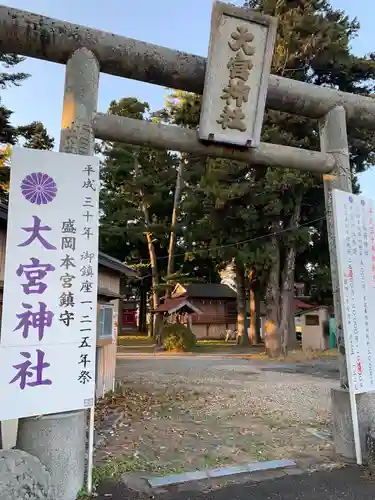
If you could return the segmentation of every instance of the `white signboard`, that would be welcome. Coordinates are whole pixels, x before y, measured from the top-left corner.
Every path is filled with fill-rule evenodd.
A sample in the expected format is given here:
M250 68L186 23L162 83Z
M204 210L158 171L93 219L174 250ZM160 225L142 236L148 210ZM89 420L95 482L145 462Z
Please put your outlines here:
M336 236L339 281L341 298L343 327L349 379L351 391L355 394L363 393L375 390L374 368L375 364L375 227L374 202L361 196L334 189L332 194Z
M97 307L99 160L95 157L15 148L12 155L2 321L0 344L0 420L74 410L92 406L94 398Z
M211 25L211 33L200 121L198 134L201 140L251 147L255 147L259 145L269 78L277 27L277 20L254 11L216 2L213 7Z

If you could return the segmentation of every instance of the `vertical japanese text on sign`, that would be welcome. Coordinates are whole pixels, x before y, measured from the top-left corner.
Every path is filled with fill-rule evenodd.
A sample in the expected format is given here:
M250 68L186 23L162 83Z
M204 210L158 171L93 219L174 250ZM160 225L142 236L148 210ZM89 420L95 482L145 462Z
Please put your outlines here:
M15 148L12 157L9 215L12 224L8 226L0 350L1 392L4 404L0 410L0 420L79 409L91 406L94 400L98 264L98 203L99 163L97 158L60 153Z
M221 98L227 102L217 121L225 131L226 128L235 129L244 132L247 130L245 115L242 108L243 102L248 102L250 86L246 84L248 80L250 72L253 66L250 56L254 55L255 50L251 43L254 39L254 35L248 31L246 26L240 24L235 32L231 32L231 39L228 43L232 51L236 53L229 61L227 66L230 71L230 77L228 85L223 90Z
M375 321L375 313L371 305L375 300L374 272L375 250L375 244L372 251L372 241L374 229L373 211L374 203L370 200L338 190L333 190L333 200L338 259L339 282L343 299L342 307L344 335L345 339L348 370L351 389L354 393L361 393L375 390L373 367L375 356L375 337L370 330L370 324Z
M250 9L246 10L235 6L218 2L214 2L211 20L211 33L198 134L200 140L256 148L259 144L269 77L278 20Z

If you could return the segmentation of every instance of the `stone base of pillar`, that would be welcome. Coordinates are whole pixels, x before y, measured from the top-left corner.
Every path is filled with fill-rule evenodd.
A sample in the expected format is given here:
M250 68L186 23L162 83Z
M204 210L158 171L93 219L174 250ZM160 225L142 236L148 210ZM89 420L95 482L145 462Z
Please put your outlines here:
M351 415L350 400L349 391L341 388L331 389L332 421L332 432L335 451L338 456L348 462L356 462L353 427ZM375 429L375 392L356 395L362 455L364 464L367 460L366 437L369 431Z
M84 410L53 415L20 419L19 423L16 447L37 457L45 466L50 473L55 500L74 500L78 492L83 486L84 481L86 420Z

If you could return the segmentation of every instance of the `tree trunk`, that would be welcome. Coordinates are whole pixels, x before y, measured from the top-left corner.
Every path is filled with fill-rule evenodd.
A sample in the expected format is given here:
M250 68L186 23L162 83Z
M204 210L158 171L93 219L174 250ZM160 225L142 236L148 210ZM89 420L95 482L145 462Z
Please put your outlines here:
M269 276L266 297L266 318L264 332L265 349L269 357L276 357L280 355L281 351L281 340L278 327L279 325L280 298L280 287L279 283L280 275L280 252L279 243L276 235L272 235L270 244L272 259L272 264ZM272 233L277 231L276 225L271 229Z
M147 203L144 197L142 189L140 189L139 192L142 210L144 215L145 227L145 232L149 254L150 259L152 283L151 298L152 309L151 320L151 328L152 336L156 337L158 333L159 314L154 312L159 305L159 278L157 262L155 248L153 242L153 238L151 230L151 225L149 211ZM134 159L136 176L141 168L136 155Z
M140 288L140 302L139 309L138 328L138 332L141 333L146 333L147 331L147 289L143 284Z
M146 232L145 232L148 248L150 260L151 269L152 285L151 295L152 301L152 321L151 319L152 326L151 330L152 332L152 336L155 337L158 333L158 313L154 312L159 305L159 279L155 247L154 247L152 234L150 230L150 222L148 208L144 202L142 202L142 208L144 215L145 220Z
M280 336L282 344L282 350L285 357L287 354L289 342L289 317L292 306L291 302L294 282L295 247L292 243L292 247L288 249L285 264L282 283L281 304L280 332Z
M262 339L261 338L261 303L262 299L261 292L259 285L259 283L254 283L254 291L255 313L255 330L254 343L256 344L260 344Z
M181 162L178 168L177 173L176 183L174 197L174 202L172 214L171 227L168 257L167 276L167 280L174 272L174 253L176 236L177 220L178 214L178 210L181 194L182 177L183 163ZM168 286L166 293L166 298L169 298L171 294L171 290Z
M255 272L252 268L249 275L249 310L250 314L249 337L250 344L257 344L256 333L256 313L255 294L254 290Z
M242 262L236 259L236 277L237 299L237 331L239 340L242 345L248 345L249 341L247 332L245 331L246 327L246 304L245 281L245 268Z
M291 314L294 288L295 258L296 260L296 245L293 241L287 250L285 260L283 272L282 283L281 306L280 331L280 336L282 340L282 347L284 355L286 355L288 350L289 338L290 312ZM289 226L290 230L296 227L300 218L302 197L302 193L298 193L296 198L294 210L290 220Z
M152 291L151 289L152 297L152 308L153 314L152 318L153 328L153 336L156 336L158 332L157 325L158 327L158 314L154 312L159 305L159 292L158 287L159 283L159 279L157 267L157 263L155 250L152 239L152 235L150 231L146 231L146 238L150 257L152 280Z
M290 292L290 299L289 303L290 307L289 315L288 328L288 349L293 349L297 347L296 329L295 322L295 304L294 283L294 279L293 282L292 288Z

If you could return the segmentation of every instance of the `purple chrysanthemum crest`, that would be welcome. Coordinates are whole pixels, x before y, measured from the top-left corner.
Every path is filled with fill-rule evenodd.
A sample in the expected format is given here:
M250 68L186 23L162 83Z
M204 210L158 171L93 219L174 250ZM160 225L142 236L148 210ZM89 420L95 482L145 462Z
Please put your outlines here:
M21 183L21 191L26 200L33 204L42 205L47 204L53 201L56 196L57 192L57 187L55 182L52 177L44 173L39 172L35 173L32 173L26 176Z

